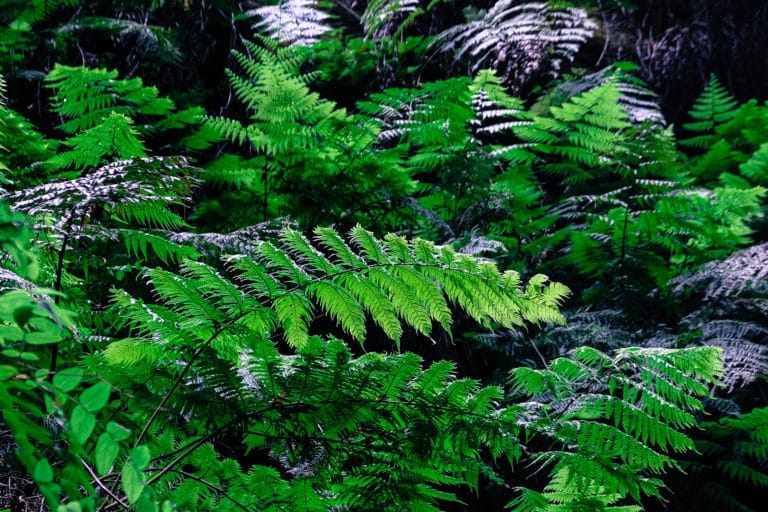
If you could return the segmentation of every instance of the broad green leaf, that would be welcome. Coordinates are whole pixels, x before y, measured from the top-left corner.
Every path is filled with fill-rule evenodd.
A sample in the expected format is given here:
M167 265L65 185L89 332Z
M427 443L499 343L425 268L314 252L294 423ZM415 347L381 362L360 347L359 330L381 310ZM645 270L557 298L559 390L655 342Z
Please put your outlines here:
M97 442L95 450L95 456L96 468L99 475L102 476L109 472L119 451L119 444L109 435L111 434L105 432L100 435Z
M150 498L147 492L145 492L140 495L140 497L134 506L135 506L136 512L158 512L158 506L155 500Z
M91 412L97 411L104 407L109 399L110 391L109 386L102 382L100 382L87 389L81 394L80 401L81 405L87 410Z
M39 361L40 357L36 354L31 352L22 352L19 357L23 360L28 361Z
M42 459L37 462L33 474L34 479L40 484L53 482L54 476L53 470L50 464L47 459Z
M51 344L60 342L64 337L59 333L55 333L35 331L36 332L32 332L26 333L24 340L27 343L31 345L36 345Z
M119 441L125 440L130 436L131 430L118 424L114 422L109 422L107 425L106 430L111 436L114 440Z
M144 487L142 476L130 461L129 462L124 465L121 479L122 487L130 504L134 503L139 499Z
M81 406L79 405L73 409L70 421L74 440L82 445L85 443L91 434L96 424L96 417Z
M0 365L0 381L4 381L18 374L18 372L16 368L12 366L6 365Z
M0 338L4 339L7 341L21 341L24 337L24 331L18 327L14 326L0 326Z
M58 372L53 379L53 384L59 391L66 392L73 390L79 383L83 375L83 370L80 368L69 368Z
M146 445L140 445L131 450L129 455L133 463L138 469L142 469L146 468L149 464L151 457L149 449Z

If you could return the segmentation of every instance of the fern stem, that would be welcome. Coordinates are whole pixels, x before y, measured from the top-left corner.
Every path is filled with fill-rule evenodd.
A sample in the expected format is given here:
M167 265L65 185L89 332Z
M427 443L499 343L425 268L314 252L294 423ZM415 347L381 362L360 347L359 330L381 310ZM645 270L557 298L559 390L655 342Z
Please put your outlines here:
M184 369L175 380L172 385L155 408L146 423L143 429L137 438L134 444L134 448L137 447L147 434L151 426L154 422L158 415L170 398L173 393L179 386L186 375L192 367L192 363L196 360L205 346L204 344L195 351ZM221 333L223 328L215 333L214 337Z
M262 171L262 179L264 186L263 201L262 208L262 212L263 222L267 222L268 208L268 175L266 167Z
M61 247L59 251L54 286L54 290L60 293L63 273L64 258L66 249L70 235L69 228L63 238ZM56 370L58 355L58 343L53 343L51 349L51 360L49 368L49 380L52 380ZM61 297L57 294L53 302L58 305ZM67 227L71 227L71 220Z
M155 408L136 441L134 447L138 446L140 442L144 439L159 413L168 401L173 393L178 387L192 367L193 364L205 348L229 327L228 323L219 327L192 355L186 366L175 380L172 385ZM246 311L241 313L231 320L233 324L250 312Z
M619 267L622 268L624 263L626 247L626 237L628 221L629 208L625 208L625 214L622 233L622 239L621 252L619 264Z

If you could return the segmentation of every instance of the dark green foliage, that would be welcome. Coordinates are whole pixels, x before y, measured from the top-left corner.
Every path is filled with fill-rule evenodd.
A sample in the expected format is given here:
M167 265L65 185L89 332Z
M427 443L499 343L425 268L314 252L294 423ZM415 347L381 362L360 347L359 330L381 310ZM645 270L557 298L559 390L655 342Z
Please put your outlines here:
M738 77L711 78L686 123L679 123L656 72L701 75L672 58L704 30L700 22L665 33L656 15L622 26L648 2L499 2L446 5L441 1L251 2L164 0L0 2L0 91L0 195L16 212L0 205L0 400L3 410L0 509L18 509L18 496L59 511L282 510L529 510L534 511L759 510L766 487L766 234L764 188L768 182L768 109L757 99L741 102L726 90ZM658 8L673 19L690 5ZM619 55L640 61L604 64ZM715 50L702 38L696 51ZM661 26L655 40L646 28Z
M760 499L755 499L768 484L768 473L765 462L768 457L768 408L756 408L747 413L725 416L716 421L709 421L702 424L704 431L701 437L695 441L697 449L702 455L698 460L686 462L686 466L692 475L708 477L713 479L701 487L701 494L697 501L703 505L713 503L721 510L746 511L755 511L760 509L763 505Z
M280 48L263 40L265 47L245 42L251 57L239 52L232 53L243 71L242 76L230 71L228 75L235 93L251 114L247 123L225 118L207 117L207 126L221 138L245 147L254 156L244 163L230 157L227 162L238 166L214 165L208 174L208 179L215 184L248 190L262 195L262 221L269 216L292 214L309 226L337 219L352 224L354 219L378 219L377 213L388 205L390 197L405 194L412 186L409 176L399 165L397 151L374 151L379 129L371 120L350 115L310 91L307 84L312 76L299 74L299 68L308 55L298 47Z
M3 104L0 104L0 181L3 186L22 187L38 184L47 174L42 163L52 155L57 142L44 138L28 120ZM2 98L3 89L0 82L0 101Z

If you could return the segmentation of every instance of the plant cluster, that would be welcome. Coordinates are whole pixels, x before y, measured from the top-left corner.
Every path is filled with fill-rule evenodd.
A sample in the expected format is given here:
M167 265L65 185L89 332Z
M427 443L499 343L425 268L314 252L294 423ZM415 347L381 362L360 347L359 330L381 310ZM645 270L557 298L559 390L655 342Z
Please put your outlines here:
M374 0L368 3L288 0L274 4L156 0L115 7L113 2L1 1L0 68L0 471L1 509L72 511L455 511L511 509L520 512L695 510L760 510L756 497L768 487L767 378L768 244L765 218L768 181L768 106L756 100L741 102L712 74L681 127L668 125L658 98L628 61L593 70L570 69L598 27L594 2L469 2L459 20L440 2ZM215 59L226 28L231 52L215 86L179 62ZM37 86L36 109L29 109L19 83ZM208 51L185 38L216 39ZM88 51L101 41L109 51Z

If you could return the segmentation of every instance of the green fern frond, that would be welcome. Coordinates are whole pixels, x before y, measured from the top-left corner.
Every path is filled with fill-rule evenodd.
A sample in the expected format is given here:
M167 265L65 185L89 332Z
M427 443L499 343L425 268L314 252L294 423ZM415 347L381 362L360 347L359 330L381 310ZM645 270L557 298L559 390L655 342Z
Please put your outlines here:
M201 255L194 248L173 243L163 236L138 230L121 229L116 231L123 239L127 252L140 260L146 261L151 253L152 253L165 264L174 263L179 263L184 260L189 259L198 259Z
M746 177L752 185L768 186L768 143L763 143L752 155L749 160L743 163L739 166L739 170L742 176Z
M235 304L251 304L253 309L273 308L288 344L301 348L309 338L309 327L318 311L322 311L354 339L362 343L366 335L366 319L368 315L398 344L403 331L400 320L425 336L431 335L434 321L448 331L451 323L450 300L480 323L520 326L528 322L562 322L557 306L568 292L564 286L547 282L543 276L536 276L523 291L518 275L510 271L501 274L493 264L453 253L448 247L438 248L422 241L409 242L395 236L381 241L357 227L351 237L364 248L357 252L331 229L317 230L317 246L291 230L285 232L279 245L261 241L254 253L255 261L245 257L231 258L229 267L239 275L233 283L208 269L203 276L192 269L208 267L187 262L183 266L184 279L159 270L147 273L151 281L159 279L158 293L172 307L195 319L195 324L218 324L226 317L239 317L245 310L231 311L230 298L236 298Z
M114 111L99 120L98 124L83 131L63 143L71 148L53 156L45 163L53 169L59 171L73 168L78 171L82 171L100 166L116 160L123 160L148 156L146 150L129 118Z
M694 448L694 442L682 431L698 423L691 412L704 410L700 397L708 395L708 385L716 383L722 374L721 350L705 347L680 350L631 348L619 350L613 358L591 347L581 347L569 359L559 358L551 362L547 370L520 368L513 371L512 378L517 391L535 398L529 409L537 419L527 424L530 429L561 444L562 448L535 454L534 459L545 465L552 465L551 480L543 494L524 493L515 503L519 510L530 510L532 506L548 507L555 503L577 502L592 497L597 490L613 497L612 503L627 498L639 502L642 495L657 496L663 483L645 475L658 474L678 467L678 462L669 455L669 451L685 452ZM542 403L547 404L543 411L539 409Z
M265 221L272 213L280 217L290 212L301 218L311 218L313 226L324 219L337 222L340 217L370 216L370 202L384 205L389 198L405 194L413 186L408 174L402 167L397 152L379 150L376 146L379 127L371 120L358 116L352 116L310 90L309 85L317 73L302 74L301 68L310 55L299 46L280 47L277 43L261 37L258 44L244 42L248 53L233 51L240 72L227 71L235 96L248 108L250 120L245 122L216 117L206 117L205 128L217 133L218 140L226 140L249 147L253 157L247 163L228 158L226 167L223 162L214 162L211 177L221 184L231 184L254 195L262 196L262 216Z
M2 170L15 188L22 188L39 184L47 175L42 162L46 161L56 149L56 141L47 139L24 117L0 103L0 156L0 166L5 166Z
M127 80L118 78L118 71L102 69L89 69L82 67L74 67L57 64L46 78L46 85L55 91L52 100L53 110L68 119L59 128L67 134L74 134L96 127L113 113L134 117L139 114L161 116L168 115L176 107L170 99L160 97L156 87L145 87L139 78Z
M717 421L707 421L702 424L702 432L696 440L697 449L703 455L692 461L687 461L686 469L697 479L703 479L703 487L707 490L701 502L707 500L716 502L722 510L753 512L760 509L761 503L751 497L760 495L768 486L768 473L765 467L765 461L768 454L768 408L755 408L747 413L736 413L731 416L722 417Z
M738 104L736 100L722 85L713 73L710 78L701 96L697 99L689 113L692 121L682 125L686 129L698 135L679 141L683 145L698 148L708 148L720 138L715 133L715 128L731 120L735 116Z

